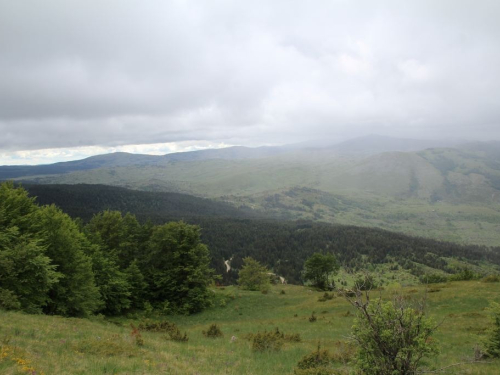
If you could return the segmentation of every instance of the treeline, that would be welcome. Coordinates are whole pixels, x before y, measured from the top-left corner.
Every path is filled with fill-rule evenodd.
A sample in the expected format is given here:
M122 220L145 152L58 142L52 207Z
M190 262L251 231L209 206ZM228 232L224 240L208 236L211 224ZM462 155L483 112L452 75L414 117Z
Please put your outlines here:
M70 316L84 316L95 313L110 315L120 314L133 309L158 309L169 312L192 313L202 310L211 304L212 295L208 287L214 281L214 271L209 267L210 259L208 248L200 241L199 228L182 222L154 225L149 222L141 225L133 215L107 211L97 214L85 225L73 219L54 205L39 206L28 195L27 191L10 183L1 183L0 188L0 307L6 309L19 309L32 313L43 313Z
M370 264L395 263L406 269L411 269L421 264L450 273L460 272L461 270L450 267L444 257L459 258L473 264L486 261L500 266L500 248L493 249L472 245L467 246L404 235L378 229L305 222L280 222L267 220L250 220L232 219L207 220L201 219L196 222L202 227L202 239L210 248L213 257L219 257L219 261L213 264L217 272L223 274L226 282L235 282L236 272L224 273L222 259L233 257L231 264L233 268L241 268L242 259L249 256L267 265L276 273L285 277L290 283L300 283L304 262L315 252L333 253L342 265L356 271L366 269Z
M31 193L37 196L37 201L46 204L54 203L72 216L82 218L86 223L97 213L106 209L130 212L141 222L151 221L156 224L183 219L187 222L201 226L201 240L208 245L211 255L211 267L223 277L222 282L227 284L236 282L238 269L242 266L243 258L249 256L268 266L276 273L284 277L291 283L300 283L304 261L316 252L321 251L334 253L341 264L355 270L366 268L368 264L387 263L398 263L402 268L413 269L421 264L450 273L462 271L449 267L444 257L455 257L474 263L485 261L500 265L500 248L489 248L471 245L467 246L404 235L379 229L306 222L287 222L262 218L248 210L239 210L228 205L182 194L145 192L100 185L33 185L28 187ZM227 272L223 261L231 259L232 270Z
M85 184L69 185L39 185L23 184L22 186L36 199L37 203L44 205L55 204L72 217L88 221L98 212L106 210L116 210L124 213L131 212L141 221L151 220L158 223L173 220L186 219L196 217L227 217L248 218L262 216L249 209L239 209L229 204L179 193L139 191L104 185Z

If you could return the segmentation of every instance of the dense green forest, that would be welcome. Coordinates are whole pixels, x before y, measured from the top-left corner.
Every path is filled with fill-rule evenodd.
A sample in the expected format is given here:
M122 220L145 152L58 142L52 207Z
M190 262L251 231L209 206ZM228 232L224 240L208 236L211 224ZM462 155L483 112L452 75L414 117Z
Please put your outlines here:
M208 248L200 241L199 228L182 222L172 222L162 225L140 224L132 214L123 215L117 211L105 211L94 216L87 225L82 226L54 205L39 206L28 195L27 191L10 183L2 183L0 187L0 307L6 309L19 309L33 313L43 313L71 316L85 316L95 313L115 315L134 309L158 309L165 312L192 313L200 311L211 305L212 295L208 287L214 281L214 272L209 267L210 260Z
M238 269L242 266L242 259L248 256L255 258L292 283L302 283L301 274L305 260L317 251L334 253L342 265L356 270L366 268L370 264L390 263L397 267L405 268L418 275L424 272L422 266L451 273L460 272L459 268L450 264L446 258L454 257L462 259L473 265L484 261L500 266L500 248L490 248L472 245L467 246L409 236L378 229L298 221L280 221L258 216L250 210L237 209L225 204L180 194L143 192L101 185L30 185L26 187L39 203L46 204L54 203L74 218L80 218L87 223L96 214L105 210L118 210L124 215L128 212L136 216L139 222L146 223L149 219L154 224L161 224L173 220L181 220L201 226L201 241L209 246L211 257L211 265L222 278L222 283L236 283ZM223 261L231 259L231 271L227 272Z

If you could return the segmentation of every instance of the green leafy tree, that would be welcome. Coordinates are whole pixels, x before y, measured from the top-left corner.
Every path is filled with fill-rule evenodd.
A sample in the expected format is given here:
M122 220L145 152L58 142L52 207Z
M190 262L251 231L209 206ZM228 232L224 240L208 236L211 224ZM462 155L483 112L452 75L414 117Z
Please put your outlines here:
M40 242L40 235L33 226L39 208L23 188L17 188L11 183L1 183L0 188L0 306L7 309L20 309L32 313L39 313L49 298L48 293L52 286L56 284L61 276L56 270L51 260L46 254L46 249Z
M331 277L337 273L340 267L334 255L332 254L328 254L314 253L311 257L307 259L304 265L304 271L303 276L304 280L309 281L316 287L322 290L332 289L333 285L333 280L331 281Z
M95 284L91 258L84 253L91 245L73 220L54 205L40 207L36 216L34 225L40 233L41 243L46 249L46 255L51 259L57 270L62 276L57 283L52 286L49 292L49 300L44 309L46 313L53 314L76 316L84 316L92 313L99 309L102 305L98 288Z
M139 239L141 228L135 216L128 213L124 216L118 211L106 211L96 214L84 229L92 243L97 244L123 268L126 268L138 255L139 251Z
M180 222L173 222L154 228L149 241L147 254L144 264L145 277L148 282L152 304L167 306L171 311L183 313L193 313L201 311L212 304L213 294L209 289L209 285L214 281L214 271L209 267L210 261L208 248L200 240L200 232L199 227Z
M486 341L486 355L490 357L496 357L496 358L500 357L500 303L491 302L489 310L491 314L492 324L493 322L493 327Z
M126 277L130 287L130 307L134 309L143 309L146 298L147 284L143 275L138 265L138 261L133 261L124 271Z
M250 257L243 258L243 266L239 272L238 284L244 289L253 291L260 290L267 290L270 285L270 281L269 272L267 268L254 259Z
M40 246L34 241L26 241L22 239L21 240L12 242L8 248L0 247L0 287L3 291L0 297L0 305L7 309L18 308L30 313L40 313L49 298L48 293L52 286L57 283L59 279L62 275L55 271L55 266L51 264L50 258L45 255L44 248Z
M375 302L370 302L368 295L364 301L359 290L354 299L347 298L358 311L352 330L352 337L358 345L357 359L356 363L359 370L365 375L412 375L417 374L424 358L437 354L438 346L432 335L436 331L436 326L431 319L427 318L422 310L408 306L401 300L385 302L379 299Z
M91 245L86 253L92 259L92 268L96 285L99 289L99 291L103 305L98 311L106 315L117 315L128 309L131 305L131 301L132 287L129 281L127 274L121 271L119 267L116 263L113 257L107 255L96 245Z

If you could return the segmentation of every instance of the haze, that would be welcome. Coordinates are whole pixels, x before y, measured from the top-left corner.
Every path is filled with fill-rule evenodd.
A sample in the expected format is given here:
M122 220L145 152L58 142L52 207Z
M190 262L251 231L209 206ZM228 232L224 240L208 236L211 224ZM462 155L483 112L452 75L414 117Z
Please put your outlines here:
M113 151L160 154L169 152L240 145L252 146L291 143L317 139L341 140L372 133L407 138L432 139L457 138L475 140L500 139L500 3L496 1L254 1L105 1L0 1L0 164L35 164L67 160Z

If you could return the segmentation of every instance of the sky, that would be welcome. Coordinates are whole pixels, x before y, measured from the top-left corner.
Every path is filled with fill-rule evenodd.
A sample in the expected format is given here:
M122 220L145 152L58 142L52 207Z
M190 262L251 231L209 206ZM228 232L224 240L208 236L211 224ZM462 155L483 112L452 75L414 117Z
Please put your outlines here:
M369 134L377 134L408 138L491 140L500 138L500 0L407 0L403 1L311 0L234 1L212 0L187 1L69 0L0 0L0 164L35 164L77 159L97 154L119 151L156 154L239 145L253 146L286 144L316 139L337 141Z

